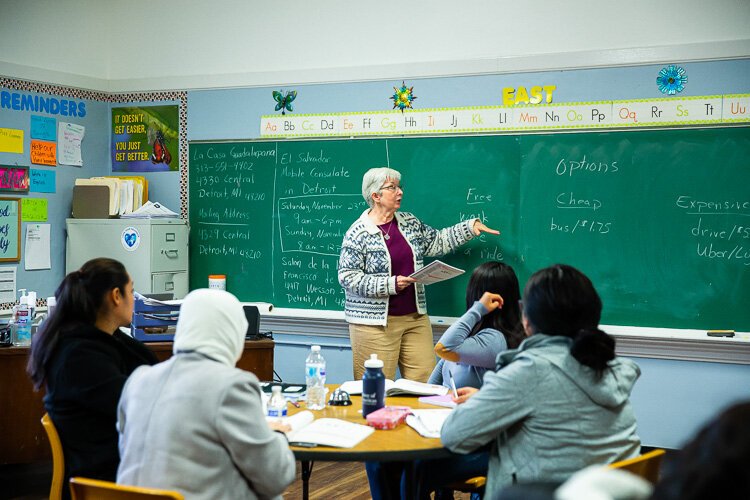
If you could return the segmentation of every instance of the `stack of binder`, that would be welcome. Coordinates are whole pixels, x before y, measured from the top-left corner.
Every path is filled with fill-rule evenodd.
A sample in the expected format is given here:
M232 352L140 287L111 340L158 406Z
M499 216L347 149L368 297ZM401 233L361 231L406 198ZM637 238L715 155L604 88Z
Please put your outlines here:
M74 188L73 211L73 218L102 218L115 217L126 214L131 213L141 207L148 198L148 182L144 177L138 176L118 177L94 177L87 179L76 179Z

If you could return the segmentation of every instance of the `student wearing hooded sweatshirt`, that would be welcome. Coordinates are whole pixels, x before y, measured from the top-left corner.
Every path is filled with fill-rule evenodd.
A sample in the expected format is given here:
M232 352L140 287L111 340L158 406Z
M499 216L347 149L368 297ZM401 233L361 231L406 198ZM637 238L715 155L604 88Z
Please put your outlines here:
M121 458L117 479L122 484L178 490L188 499L250 499L279 497L295 477L295 460L284 435L279 423L267 423L262 411L260 386L256 375L234 367L243 351L247 322L240 302L229 292L201 289L192 292L183 300L174 341L172 358L147 369L135 371L126 383L118 408L119 447Z
M590 280L575 268L565 265L555 265L536 272L529 280L524 291L522 305L522 321L528 337L518 348L498 354L496 372L486 372L482 389L464 388L459 390L458 406L445 421L440 438L450 451L465 454L491 442L486 492L487 498L495 498L504 487L519 482L552 481L562 482L578 470L593 464L605 464L637 456L640 451L640 440L636 433L636 421L629 399L632 388L640 373L638 366L630 360L615 357L615 339L598 329L602 303Z

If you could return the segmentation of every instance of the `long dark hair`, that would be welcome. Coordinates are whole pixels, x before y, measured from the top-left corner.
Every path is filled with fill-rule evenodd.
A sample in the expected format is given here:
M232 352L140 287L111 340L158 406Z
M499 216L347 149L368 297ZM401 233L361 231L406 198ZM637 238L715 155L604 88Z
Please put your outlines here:
M111 258L96 258L87 262L77 271L73 271L66 276L55 292L57 305L52 315L47 318L33 339L27 370L36 389L40 388L45 382L48 363L58 344L67 331L83 324L94 325L107 293L116 288L125 294L125 288L130 278L123 264Z
M536 332L572 338L571 354L580 363L593 369L599 377L615 356L615 339L598 329L602 306L602 302L590 279L577 269L569 265L557 264L538 271L531 276L524 289L523 308L526 318Z
M692 440L678 452L668 455L659 481L651 498L655 500L693 500L709 498L734 499L750 499L750 477L747 473L747 465L750 454L750 432L747 427L750 420L750 400L732 406L704 426Z
M492 328L503 333L509 349L516 348L524 338L518 303L520 296L518 279L512 267L497 261L490 261L482 264L475 269L470 278L466 291L466 306L468 310L486 292L496 293L503 297L503 307L496 309L484 316L480 322L475 326L472 334L486 328Z

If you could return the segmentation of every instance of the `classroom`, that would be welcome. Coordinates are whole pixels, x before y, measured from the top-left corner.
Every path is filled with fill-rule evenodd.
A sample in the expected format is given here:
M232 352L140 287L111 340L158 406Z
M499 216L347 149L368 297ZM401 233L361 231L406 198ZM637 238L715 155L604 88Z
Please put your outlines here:
M436 340L463 311L463 294L470 269L486 260L502 260L516 267L522 284L537 269L560 261L585 269L604 299L603 329L617 338L617 354L636 361L642 372L631 397L643 445L678 450L702 425L732 403L750 398L750 209L747 186L750 113L750 3L741 1L623 2L543 1L533 7L504 1L461 4L444 0L429 2L265 2L95 1L31 2L12 0L0 2L0 219L5 204L25 209L1 247L0 274L13 273L15 290L0 289L2 314L9 316L19 289L34 290L40 300L53 295L66 273L66 247L76 178L139 175L148 181L149 200L175 211L189 226L188 267L183 284L191 290L208 286L208 275L226 275L226 288L243 302L273 305L261 309L261 330L273 332L273 369L284 382L301 382L310 345L320 345L327 362L327 383L338 384L352 379L352 351L336 269L343 234L365 206L359 190L366 169L386 165L403 172L404 209L439 227L474 218L502 232L498 238L486 235L445 261L468 272L454 283L430 285L427 302ZM27 247L33 230L48 231L46 263ZM171 123L156 140L144 126L143 112ZM57 161L44 158L42 138L57 144ZM682 83L678 90L656 82L664 70ZM707 330L735 329L734 338L708 337ZM17 189L11 178L26 171L26 189ZM47 138L43 125L60 126Z

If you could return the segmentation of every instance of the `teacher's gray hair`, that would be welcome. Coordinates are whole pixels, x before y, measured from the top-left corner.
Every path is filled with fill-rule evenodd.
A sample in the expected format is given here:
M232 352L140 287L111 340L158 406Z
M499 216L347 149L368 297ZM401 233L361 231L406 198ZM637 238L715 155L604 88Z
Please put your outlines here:
M371 195L375 193L380 193L382 185L388 180L400 181L402 175L397 171L388 167L377 167L370 169L364 174L362 184L362 194L365 200L372 209L374 203Z

